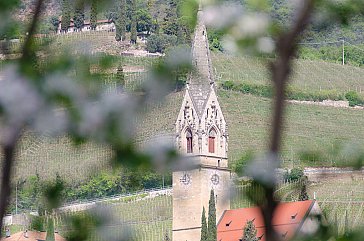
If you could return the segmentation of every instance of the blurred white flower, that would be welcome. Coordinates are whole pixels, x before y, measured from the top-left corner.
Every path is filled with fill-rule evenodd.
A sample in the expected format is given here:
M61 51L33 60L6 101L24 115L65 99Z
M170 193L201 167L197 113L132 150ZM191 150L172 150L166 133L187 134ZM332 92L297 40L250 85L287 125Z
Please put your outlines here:
M238 53L239 49L239 47L236 42L234 38L230 35L225 35L222 41L222 45L225 51L231 54L235 54Z
M35 88L31 86L30 82L18 73L19 72L16 66L10 65L12 66L6 66L2 74L4 80L0 81L0 105L4 112L6 121L12 125L23 125L34 117L37 113L41 107L43 102L41 98Z
M173 136L163 135L159 136L157 136L148 140L145 145L145 153L149 155L155 167L159 170L164 171L170 167L167 166L170 159L170 158L169 154L173 152L175 149L174 140Z
M86 98L87 94L86 90L80 85L77 84L76 81L71 79L66 76L65 76L59 74L55 75L52 75L48 77L46 81L44 86L44 90L52 95L58 95L63 96L68 98L75 104L79 104L83 102Z
M276 169L279 168L280 164L279 158L273 153L269 153L267 154L259 157L252 161L247 167L245 171L245 175L250 177L257 181L258 182L264 184L264 185L274 187L277 181L276 173Z
M271 53L273 52L275 47L273 39L268 37L262 37L258 39L257 43L257 47L258 51L262 52L263 53Z
M69 118L68 120L68 117L67 112L63 110L58 110L54 108L43 108L37 115L34 119L32 123L32 127L38 132L42 134L46 134L48 135L55 136L67 131Z
M84 136L91 136L104 141L109 132L111 127L116 135L124 139L130 139L134 134L134 123L137 106L136 107L137 101L130 96L124 93L123 94L113 93L104 93L97 101L89 102L85 102L80 108L81 120L79 126L80 134Z
M258 37L265 34L269 25L269 18L266 14L256 13L250 13L242 16L240 18L237 23L237 25L233 27L231 31L234 37L238 38L253 38Z
M229 4L218 5L212 6L206 6L204 9L203 20L206 25L207 26L219 29L222 29L231 26L241 15L243 11L241 5L233 3L229 3Z

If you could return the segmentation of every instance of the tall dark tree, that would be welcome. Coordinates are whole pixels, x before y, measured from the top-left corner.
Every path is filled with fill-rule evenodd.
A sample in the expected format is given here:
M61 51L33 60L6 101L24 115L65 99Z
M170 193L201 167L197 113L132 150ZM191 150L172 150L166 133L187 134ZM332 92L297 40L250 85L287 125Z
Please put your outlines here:
M300 193L299 195L299 199L297 200L302 201L309 200L309 196L307 192L307 185L305 181L304 181L301 187Z
M216 217L216 211L215 196L214 191L212 188L210 195L209 205L208 216L208 236L207 240L210 241L215 241L217 240L217 236Z
M91 4L91 8L90 19L91 30L95 30L97 25L97 14L98 10L97 5L97 0L92 0Z
M208 234L206 217L205 207L203 207L203 210L201 220L201 241L207 241L208 239Z
M130 28L131 34L131 38L130 40L132 44L136 44L137 40L137 27L136 10L136 0L132 0L131 3L131 30Z
M115 16L114 23L115 21L116 32L115 39L118 41L125 40L126 37L125 32L126 34L127 16L126 8L127 10L126 4L127 6L126 0L119 0L117 8L118 10Z
M71 7L70 0L62 0L62 18L61 27L62 31L66 32L67 31L69 26L70 26L71 14Z
M149 34L153 24L152 17L150 13L149 13L147 9L138 9L136 13L137 29L138 32L147 31L148 35Z
M170 35L178 35L179 28L177 10L177 4L176 0L169 0L169 8L166 10L167 12L163 22L162 28L164 33Z
M243 236L241 240L244 241L257 241L260 239L257 236L257 232L256 228L254 224L254 220L248 220L244 228L244 231Z
M54 222L52 217L50 217L49 219L48 217L47 228L46 241L55 241L54 228Z
M75 27L79 30L81 30L84 24L85 15L84 10L84 1L82 0L78 0L80 1L77 1L75 6L74 23Z

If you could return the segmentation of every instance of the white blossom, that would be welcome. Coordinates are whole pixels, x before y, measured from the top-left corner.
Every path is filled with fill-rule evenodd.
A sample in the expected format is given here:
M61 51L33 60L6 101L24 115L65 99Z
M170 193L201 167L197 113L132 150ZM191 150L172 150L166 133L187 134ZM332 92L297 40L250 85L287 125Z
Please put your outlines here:
M3 79L0 83L0 105L4 111L6 121L10 124L15 125L23 125L34 117L37 113L41 107L43 102L41 98L35 88L31 86L30 82L18 73L19 71L16 66L11 65L6 67L3 72Z

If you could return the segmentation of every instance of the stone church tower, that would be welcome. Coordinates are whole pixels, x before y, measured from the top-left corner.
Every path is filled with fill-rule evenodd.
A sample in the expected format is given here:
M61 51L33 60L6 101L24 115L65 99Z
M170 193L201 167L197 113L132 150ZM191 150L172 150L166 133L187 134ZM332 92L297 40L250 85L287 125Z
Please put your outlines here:
M229 194L230 180L230 170L228 169L227 148L227 126L216 95L211 61L206 30L202 17L203 13L200 8L198 12L198 19L193 42L192 51L192 61L197 71L189 76L186 88L186 92L182 104L176 123L176 141L177 149L188 157L185 161L187 165L192 164L189 168L183 169L173 172L173 241L200 241L201 223L201 218L203 206L208 213L208 205L211 189L213 189L215 194L217 214L217 222L224 211L230 208Z

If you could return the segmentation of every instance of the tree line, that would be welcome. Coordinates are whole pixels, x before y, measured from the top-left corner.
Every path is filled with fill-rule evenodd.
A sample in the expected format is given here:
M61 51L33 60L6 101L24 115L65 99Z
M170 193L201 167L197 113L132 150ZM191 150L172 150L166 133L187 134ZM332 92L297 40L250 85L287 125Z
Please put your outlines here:
M161 1L149 0L145 1L129 0L120 0L113 2L112 6L106 9L102 9L97 0L92 0L90 10L90 22L91 30L95 30L99 16L102 15L111 22L115 23L115 37L116 41L126 41L127 33L130 32L130 42L135 44L137 40L137 34L142 32L149 36L152 34L157 36L153 42L167 42L172 45L177 44L188 44L192 41L190 37L193 30L188 24L181 13L182 6L185 0L173 0ZM62 13L61 31L67 31L71 23L73 18L74 26L78 31L82 29L85 19L85 6L84 1L77 1L73 4L71 0L62 0L61 5ZM164 46L151 47L159 50L164 49Z

